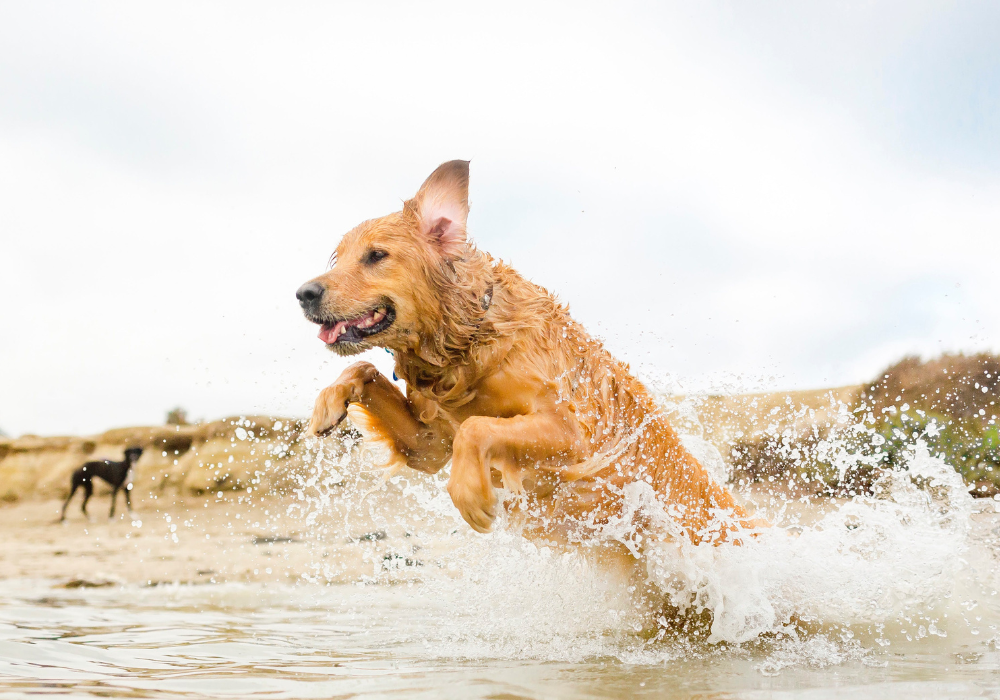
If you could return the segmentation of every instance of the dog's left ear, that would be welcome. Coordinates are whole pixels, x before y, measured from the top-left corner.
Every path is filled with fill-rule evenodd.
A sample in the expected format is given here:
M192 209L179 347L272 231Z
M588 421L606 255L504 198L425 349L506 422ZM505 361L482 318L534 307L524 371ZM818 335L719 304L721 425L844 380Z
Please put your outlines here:
M425 181L416 195L404 205L416 215L421 233L433 242L444 257L455 258L462 254L467 239L466 226L469 209L468 201L469 161L453 160L440 165Z

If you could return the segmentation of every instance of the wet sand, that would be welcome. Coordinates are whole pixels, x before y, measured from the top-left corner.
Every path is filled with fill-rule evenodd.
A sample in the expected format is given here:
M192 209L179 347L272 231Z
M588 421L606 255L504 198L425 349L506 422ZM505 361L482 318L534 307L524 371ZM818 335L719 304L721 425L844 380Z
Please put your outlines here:
M282 579L301 569L301 560L306 551L292 522L288 530L278 534L260 525L260 515L280 508L280 502L238 502L244 498L219 499L212 497L167 497L139 506L132 515L119 512L114 520L107 518L107 498L93 498L89 504L90 518L85 518L74 501L65 521L58 523L61 504L58 500L28 501L0 509L0 531L4 532L0 553L0 575L4 578L57 578L97 585L103 582L139 583Z
M133 515L120 511L114 520L107 519L108 498L96 496L88 504L89 520L81 514L77 498L71 505L65 522L58 523L61 500L31 500L0 507L0 579L20 578L58 580L71 587L128 584L318 581L329 579L358 581L373 574L382 562L414 563L414 547L406 533L387 532L355 517L352 524L331 521L326 527L305 523L306 514L295 508L295 497L261 497L235 492L224 492L222 496L164 496L138 504ZM433 555L433 548L421 555Z

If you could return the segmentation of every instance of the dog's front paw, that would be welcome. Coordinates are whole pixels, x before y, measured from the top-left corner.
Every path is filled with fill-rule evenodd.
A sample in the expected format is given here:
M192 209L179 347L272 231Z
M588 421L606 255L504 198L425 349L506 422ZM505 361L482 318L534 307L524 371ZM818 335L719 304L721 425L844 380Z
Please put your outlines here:
M490 532L495 517L496 499L490 486L486 490L458 481L450 480L447 488L453 502L466 522L475 530L480 533L486 533Z
M327 435L343 421L347 414L347 407L350 403L359 401L364 390L364 385L374 379L379 373L374 366L366 362L359 362L347 368L334 384L322 390L315 403L308 430L312 434L319 437Z
M345 388L339 385L333 385L322 390L315 403L308 430L310 434L320 437L326 436L343 421L347 414L346 408L349 403L349 393L345 392Z

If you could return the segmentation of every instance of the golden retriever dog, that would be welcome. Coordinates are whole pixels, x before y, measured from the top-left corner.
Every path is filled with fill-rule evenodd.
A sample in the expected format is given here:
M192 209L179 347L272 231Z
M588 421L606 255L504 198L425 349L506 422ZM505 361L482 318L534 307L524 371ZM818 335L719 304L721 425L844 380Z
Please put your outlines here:
M489 532L497 513L496 486L515 494L504 503L534 534L587 534L622 516L627 493L653 493L676 524L675 530L695 542L721 542L736 529L757 525L686 449L647 389L572 318L567 308L543 288L525 279L508 265L477 249L467 235L469 163L456 160L439 166L400 211L362 223L342 237L328 272L304 284L296 293L307 319L321 326L318 337L336 354L349 356L380 346L394 354L396 375L406 382L405 395L369 362L354 363L318 396L308 429L318 437L327 434L348 415L367 440L383 444L390 452L389 466L435 473L452 461L447 491L464 520L478 532Z

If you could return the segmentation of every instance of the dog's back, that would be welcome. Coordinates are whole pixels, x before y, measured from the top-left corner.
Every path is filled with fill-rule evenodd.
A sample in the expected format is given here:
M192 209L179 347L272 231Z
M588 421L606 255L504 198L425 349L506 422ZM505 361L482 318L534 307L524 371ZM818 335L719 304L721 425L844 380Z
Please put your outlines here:
M495 266L506 289L515 290L516 301L506 308L506 325L518 328L507 362L536 365L538 371L558 382L558 391L583 430L583 443L590 446L585 459L559 472L562 485L551 504L555 515L600 526L621 515L623 490L627 484L645 483L669 505L673 516L693 541L725 539L734 524L717 520L716 513L725 512L745 527L753 526L730 492L712 478L705 468L689 453L652 395L641 383L570 315L567 308L541 287L524 279L514 270L502 264Z

